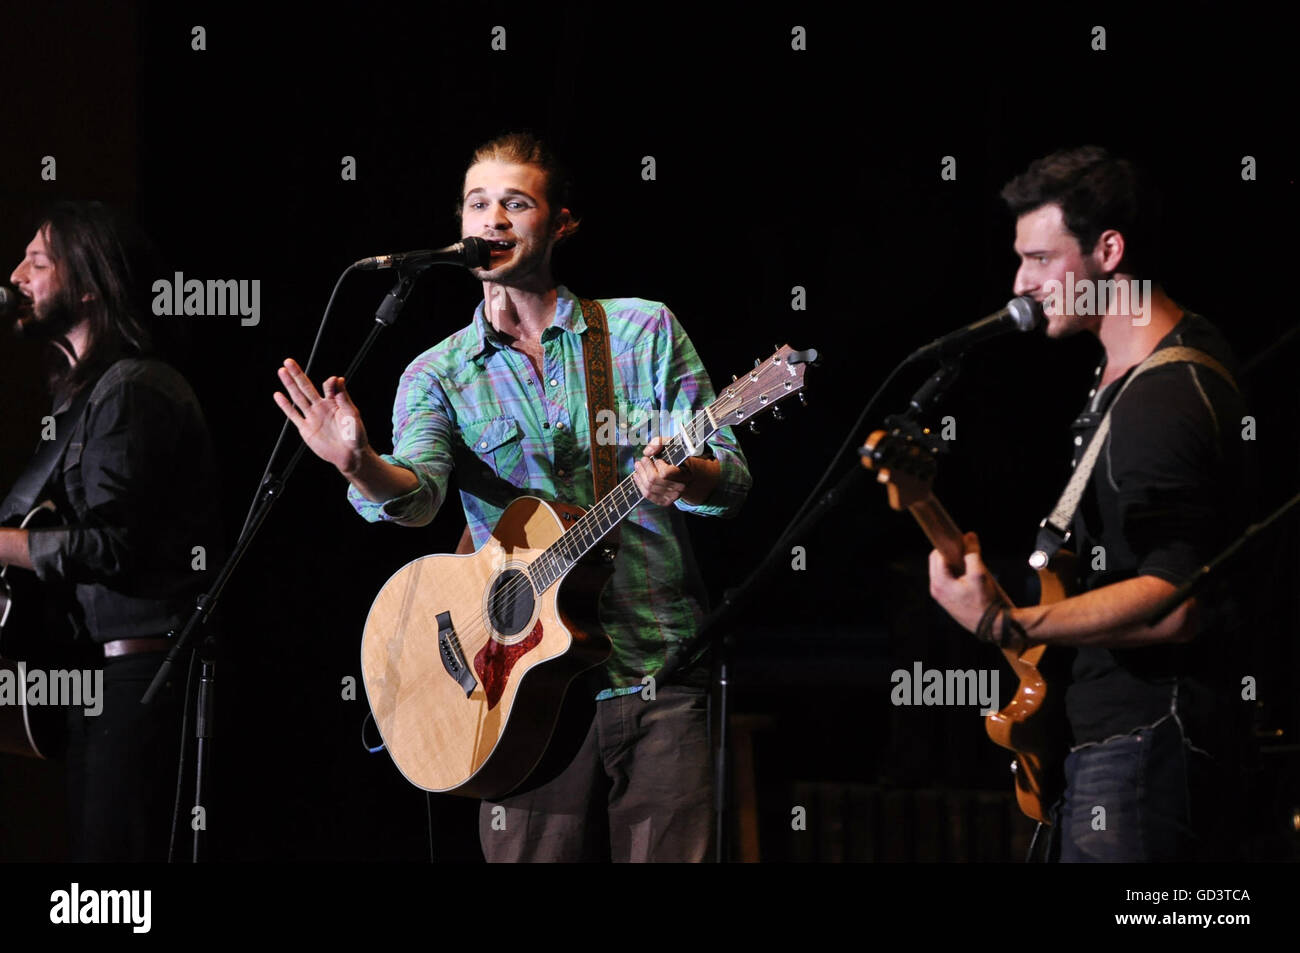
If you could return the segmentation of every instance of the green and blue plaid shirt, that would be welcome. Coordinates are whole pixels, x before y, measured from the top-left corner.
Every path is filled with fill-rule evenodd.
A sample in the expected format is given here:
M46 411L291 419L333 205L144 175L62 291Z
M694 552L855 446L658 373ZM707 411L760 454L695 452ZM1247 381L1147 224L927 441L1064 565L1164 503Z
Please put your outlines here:
M382 458L415 472L420 484L413 492L381 504L369 501L349 487L349 500L367 521L391 520L411 527L429 524L448 494L448 475L457 468L461 499L475 547L482 547L509 501L523 494L589 507L594 501L582 336L587 326L575 295L559 286L554 323L542 333L543 365L540 379L527 356L506 346L486 319L481 301L472 324L417 357L402 375L393 413L394 452ZM624 521L614 575L600 596L599 617L614 646L607 668L613 695L641 690L643 676L654 676L691 649L706 599L684 524L684 513L729 517L738 512L752 483L747 464L730 427L724 427L708 443L720 466L720 482L702 506L680 501L666 508L643 501ZM660 432L666 439L715 397L696 350L670 310L662 304L635 298L603 299L609 330L619 437L617 454L620 477L629 474L649 438Z

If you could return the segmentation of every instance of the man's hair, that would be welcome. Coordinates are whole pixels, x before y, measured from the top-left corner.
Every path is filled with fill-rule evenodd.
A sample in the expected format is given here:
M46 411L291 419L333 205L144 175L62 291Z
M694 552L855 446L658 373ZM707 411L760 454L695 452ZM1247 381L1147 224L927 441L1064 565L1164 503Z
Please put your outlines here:
M1136 165L1127 159L1115 157L1102 147L1084 146L1056 152L1034 161L1025 172L1011 180L1000 194L1016 218L1050 204L1061 207L1065 227L1076 239L1085 254L1091 253L1103 232L1112 229L1121 232L1125 241L1125 251L1119 269L1136 277L1153 277L1158 264L1155 231L1158 199Z
M153 250L142 232L115 210L99 202L62 201L50 207L39 219L38 230L44 234L50 257L56 267L64 304L78 320L89 320L87 347L74 368L56 369L51 380L56 387L78 389L120 357L150 354L155 350L154 337L147 324L146 270L153 257Z
M579 222L577 215L573 213L574 185L567 167L548 144L530 132L512 132L497 137L478 147L472 154L465 171L480 162L496 161L534 166L542 171L546 178L546 200L553 218L561 208L570 208L572 224L568 236L576 232ZM458 219L462 216L464 196L460 195L457 204Z

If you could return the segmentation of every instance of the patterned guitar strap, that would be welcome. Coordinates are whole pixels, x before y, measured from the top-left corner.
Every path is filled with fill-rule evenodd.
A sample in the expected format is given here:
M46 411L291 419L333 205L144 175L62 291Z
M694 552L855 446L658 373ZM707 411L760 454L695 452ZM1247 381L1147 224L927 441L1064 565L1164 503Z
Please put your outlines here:
M598 440L600 410L615 413L612 367L612 353L605 310L598 300L579 299L587 330L582 336L587 400L590 448L594 488L594 501L598 502L611 492L620 482L617 463L617 441L603 444ZM612 562L619 548L620 526L616 524L599 544L603 558Z
M1109 434L1111 413L1128 387L1142 373L1166 364L1178 362L1199 364L1208 368L1220 376L1236 391L1237 385L1225 367L1211 356L1194 348L1175 346L1160 349L1152 353L1129 377L1110 404L1054 509L1040 524L1035 550L1028 559L1029 565L1036 570L1044 568L1072 537L1071 526L1085 488Z

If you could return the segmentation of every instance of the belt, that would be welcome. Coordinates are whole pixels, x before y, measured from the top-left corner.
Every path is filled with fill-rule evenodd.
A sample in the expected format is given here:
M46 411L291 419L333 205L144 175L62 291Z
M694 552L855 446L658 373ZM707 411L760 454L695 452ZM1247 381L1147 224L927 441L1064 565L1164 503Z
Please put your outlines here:
M110 658L147 652L165 651L170 648L172 641L166 638L135 638L110 641L102 644L104 658Z

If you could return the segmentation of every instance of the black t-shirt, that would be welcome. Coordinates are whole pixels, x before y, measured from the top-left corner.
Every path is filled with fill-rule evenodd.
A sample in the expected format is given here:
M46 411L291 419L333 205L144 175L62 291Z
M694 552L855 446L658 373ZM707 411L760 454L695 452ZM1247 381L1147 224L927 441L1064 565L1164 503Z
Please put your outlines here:
M1173 362L1142 373L1114 402L1132 370L1099 393L1091 392L1084 412L1073 424L1075 463L1082 456L1107 409L1114 403L1109 434L1084 492L1073 525L1081 588L1091 590L1141 575L1154 576L1180 586L1243 531L1246 517L1244 408L1240 395L1220 374L1198 363ZM1099 741L1130 732L1176 711L1193 743L1216 748L1220 708L1228 702L1232 673L1227 654L1239 626L1231 598L1213 590L1198 599L1200 623L1196 637L1189 643L1123 649L1081 648L1076 655L1066 706L1076 743ZM1235 360L1215 327L1203 317L1188 313L1157 347L1184 346L1206 352L1235 376ZM1106 363L1095 372L1099 382Z

